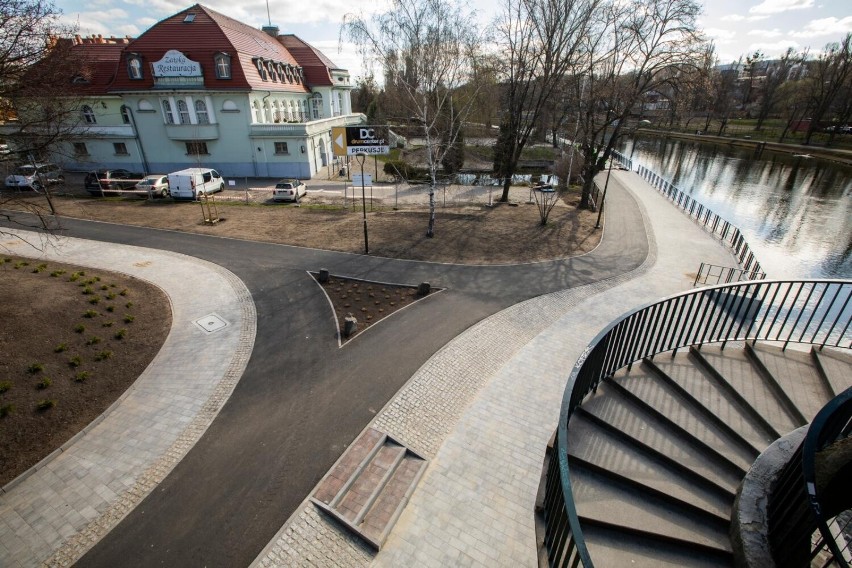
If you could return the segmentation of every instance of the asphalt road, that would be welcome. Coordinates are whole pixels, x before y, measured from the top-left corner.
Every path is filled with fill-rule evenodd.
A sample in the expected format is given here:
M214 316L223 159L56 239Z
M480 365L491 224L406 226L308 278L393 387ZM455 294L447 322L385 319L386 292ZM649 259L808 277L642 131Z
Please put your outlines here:
M159 487L78 562L77 566L109 567L192 566L248 566L356 436L426 360L451 339L485 317L524 299L622 274L642 264L648 252L648 242L636 201L611 181L607 206L607 227L603 243L592 253L567 260L507 266L465 266L403 261L174 232L67 219L62 220L64 235L175 251L199 257L225 267L242 279L252 294L258 314L256 343L248 366L235 391L206 433ZM424 280L445 290L394 314L340 349L337 344L335 323L325 296L306 271L324 267L333 274L393 283L416 284ZM499 350L499 344L482 347Z

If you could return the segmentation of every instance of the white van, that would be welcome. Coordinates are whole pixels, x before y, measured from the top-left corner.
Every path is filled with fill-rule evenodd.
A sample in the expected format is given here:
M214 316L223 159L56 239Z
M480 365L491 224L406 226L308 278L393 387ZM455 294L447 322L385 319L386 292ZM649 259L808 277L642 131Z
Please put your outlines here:
M169 192L172 198L177 200L182 199L194 200L199 198L200 195L213 193L223 191L225 186L225 181L222 177L216 170L204 168L189 168L168 174L168 182Z

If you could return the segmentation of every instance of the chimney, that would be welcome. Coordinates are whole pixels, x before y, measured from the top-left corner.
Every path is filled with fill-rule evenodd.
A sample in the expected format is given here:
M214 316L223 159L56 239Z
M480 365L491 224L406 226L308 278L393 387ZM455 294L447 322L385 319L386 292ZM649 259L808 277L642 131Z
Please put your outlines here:
M277 39L279 34L279 30L278 26L269 24L271 25L262 26L261 30L272 37Z
M74 37L74 44L78 45L83 43L83 41L82 37L78 34L77 33Z

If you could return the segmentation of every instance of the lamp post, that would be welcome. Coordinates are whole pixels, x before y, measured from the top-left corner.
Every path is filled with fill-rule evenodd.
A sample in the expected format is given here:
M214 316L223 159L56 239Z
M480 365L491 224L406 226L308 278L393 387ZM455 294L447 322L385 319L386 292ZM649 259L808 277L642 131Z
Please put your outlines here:
M364 232L364 237L365 255L369 255L368 240L368 236L366 212L365 189L364 166L366 155L365 153L357 153L356 158L360 165L361 173L362 197L363 224Z
M595 228L596 229L600 228L600 224L601 218L603 211L606 197L608 185L610 178L612 166L612 158L610 155L609 165L600 207L599 208Z

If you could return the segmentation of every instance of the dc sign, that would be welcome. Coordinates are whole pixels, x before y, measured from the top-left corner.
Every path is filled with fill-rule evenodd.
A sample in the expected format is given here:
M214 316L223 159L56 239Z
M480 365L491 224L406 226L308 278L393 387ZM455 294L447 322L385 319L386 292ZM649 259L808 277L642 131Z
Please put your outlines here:
M333 154L338 156L351 155L362 153L370 155L388 154L390 150L389 131L388 126L359 126L355 127L332 127Z

